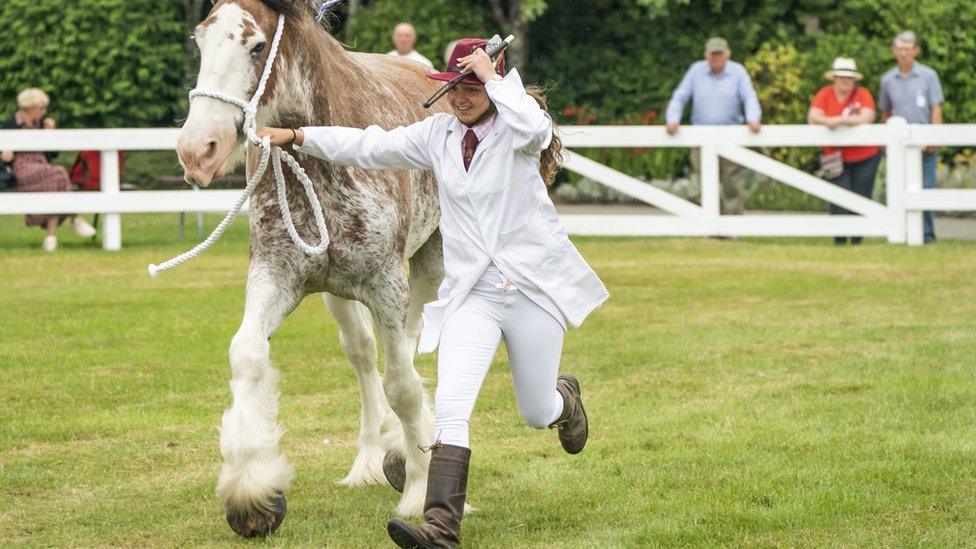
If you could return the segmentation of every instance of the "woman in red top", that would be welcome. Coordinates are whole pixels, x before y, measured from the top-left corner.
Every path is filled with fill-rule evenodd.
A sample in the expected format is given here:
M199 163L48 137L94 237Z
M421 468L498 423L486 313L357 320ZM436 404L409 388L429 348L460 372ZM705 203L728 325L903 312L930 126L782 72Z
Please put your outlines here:
M836 58L831 69L824 76L834 83L820 89L814 98L808 114L808 123L824 125L832 129L844 126L873 123L876 115L875 103L869 91L856 83L864 77L857 70L855 60L847 58ZM881 155L879 147L874 146L842 147L843 173L831 179L832 182L867 198L871 198ZM830 203L830 213L834 215L850 215L851 212ZM835 244L844 244L848 242L848 237L836 237ZM824 156L836 152L837 148L824 147ZM859 245L862 237L850 237L850 243Z

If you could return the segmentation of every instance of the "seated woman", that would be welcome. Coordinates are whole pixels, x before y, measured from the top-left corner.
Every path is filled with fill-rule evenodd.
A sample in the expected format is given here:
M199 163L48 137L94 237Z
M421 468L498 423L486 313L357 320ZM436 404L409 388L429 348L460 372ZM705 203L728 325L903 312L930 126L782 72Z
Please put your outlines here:
M809 110L808 123L824 125L832 129L843 126L873 123L876 115L875 103L869 91L856 83L864 77L858 72L854 59L838 58L833 63L833 69L824 74L826 78L833 81L833 85L825 86L818 91ZM881 156L880 148L875 146L861 146L837 148L824 147L822 158L822 167L825 178L842 187L870 199L873 193L874 183ZM830 203L830 214L835 215L851 215L849 211ZM835 237L835 244L842 245L847 243L848 237ZM851 244L860 244L862 237L850 237Z
M70 192L72 189L67 172L64 167L51 164L47 156L40 152L19 152L3 151L0 155L4 162L12 162L18 191L37 192ZM55 123L53 119L44 117L50 102L49 97L41 89L29 88L22 91L17 98L19 109L12 117L0 123L1 129L54 129ZM96 230L82 218L73 214L28 214L26 218L26 226L46 228L47 234L43 242L43 250L53 252L57 247L57 228L64 219L70 218L72 229L80 236L90 238L96 234Z

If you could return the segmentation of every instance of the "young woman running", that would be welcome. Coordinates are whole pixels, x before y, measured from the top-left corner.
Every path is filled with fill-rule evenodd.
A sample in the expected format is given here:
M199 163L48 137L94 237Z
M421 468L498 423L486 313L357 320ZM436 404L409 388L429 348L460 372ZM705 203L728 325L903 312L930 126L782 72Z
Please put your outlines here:
M466 38L456 44L447 71L427 76L447 82L469 68L475 73L448 94L454 114L438 113L414 124L387 131L375 126L359 129L341 127L265 128L258 135L270 137L274 145L294 144L297 150L332 162L370 169L431 169L437 177L441 214L439 227L443 241L445 277L435 302L425 305L418 352L427 353L439 348L435 397L435 443L432 447L423 524L414 526L396 518L388 522L388 533L400 547L457 547L470 460L468 423L478 394L501 338L506 341L518 405L526 421L535 428L556 428L563 448L572 455L581 452L587 440L588 426L576 377L558 374L563 338L567 327L576 327L608 298L607 290L567 237L545 188L557 172L561 146L543 99L526 91L516 69L504 76L504 59L494 64L484 50L485 40Z

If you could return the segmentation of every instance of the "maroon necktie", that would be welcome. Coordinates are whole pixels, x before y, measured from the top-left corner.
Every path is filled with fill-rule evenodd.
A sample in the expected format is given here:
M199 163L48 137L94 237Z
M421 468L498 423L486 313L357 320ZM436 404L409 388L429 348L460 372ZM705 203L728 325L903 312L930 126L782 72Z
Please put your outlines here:
M479 142L478 137L472 129L468 129L463 140L463 161L466 172L469 168Z

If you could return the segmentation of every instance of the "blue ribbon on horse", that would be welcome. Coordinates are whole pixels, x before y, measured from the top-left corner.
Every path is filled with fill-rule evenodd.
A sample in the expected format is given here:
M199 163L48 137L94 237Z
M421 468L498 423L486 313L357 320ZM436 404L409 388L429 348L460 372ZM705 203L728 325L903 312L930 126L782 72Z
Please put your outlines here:
M342 0L330 0L323 2L319 3L316 9L317 13L315 18L317 22L321 22L328 13L333 8L342 2Z

